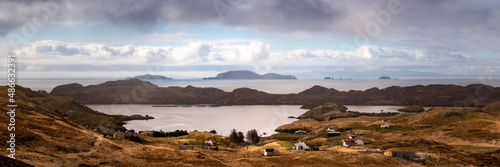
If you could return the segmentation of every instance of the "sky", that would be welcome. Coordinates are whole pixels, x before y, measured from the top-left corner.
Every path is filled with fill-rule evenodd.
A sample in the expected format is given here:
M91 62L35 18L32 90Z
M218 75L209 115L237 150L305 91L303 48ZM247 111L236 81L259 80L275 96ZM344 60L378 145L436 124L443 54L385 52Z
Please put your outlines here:
M250 70L262 74L270 72L293 75L300 79L322 78L326 76L337 77L374 77L385 75L396 77L454 77L497 76L500 72L500 1L488 0L471 1L465 0L381 0L377 1L365 0L195 0L108 0L104 1L90 0L0 0L0 53L4 55L16 55L18 77L31 78L121 78L145 74L153 74L176 78L195 78L212 77L221 72L232 70ZM0 63L6 69L6 63Z

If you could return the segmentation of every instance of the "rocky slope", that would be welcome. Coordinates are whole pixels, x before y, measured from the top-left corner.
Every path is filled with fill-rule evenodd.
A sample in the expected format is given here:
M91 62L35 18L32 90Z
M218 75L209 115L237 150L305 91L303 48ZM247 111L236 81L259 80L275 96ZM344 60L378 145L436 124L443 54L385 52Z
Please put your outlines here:
M91 85L84 87L79 84L70 84L58 86L51 91L52 95L70 96L77 100L86 104L115 104L119 103L154 104L207 104L230 105L277 105L281 104L292 105L304 105L308 108L312 108L328 102L333 102L346 105L398 105L409 106L413 105L430 106L483 106L489 103L500 100L500 88L495 88L490 86L477 84L465 86L449 85L442 85L414 86L404 87L394 86L382 89L374 88L368 89L364 91L340 91L319 86L314 86L297 94L271 94L264 92L247 88L240 88L230 92L225 92L219 89L213 88L199 88L190 86L184 87L159 87L149 82L135 79L128 80L110 81L97 85Z

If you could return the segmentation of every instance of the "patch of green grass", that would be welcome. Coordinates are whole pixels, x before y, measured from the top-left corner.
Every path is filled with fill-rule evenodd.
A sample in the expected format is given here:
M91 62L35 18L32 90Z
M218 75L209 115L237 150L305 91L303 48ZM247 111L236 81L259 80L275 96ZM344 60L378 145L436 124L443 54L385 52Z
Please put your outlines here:
M347 138L347 136L339 135L341 136L331 137L327 138L331 141L335 141L336 142Z
M470 153L474 153L483 154L495 151L500 149L499 147L483 147L479 146L461 145L453 145L453 147L455 147Z
M327 142L322 144L325 146L333 146L340 145L340 143L338 142Z
M277 143L284 147L285 147L289 148L294 146L291 142L283 141L278 141Z

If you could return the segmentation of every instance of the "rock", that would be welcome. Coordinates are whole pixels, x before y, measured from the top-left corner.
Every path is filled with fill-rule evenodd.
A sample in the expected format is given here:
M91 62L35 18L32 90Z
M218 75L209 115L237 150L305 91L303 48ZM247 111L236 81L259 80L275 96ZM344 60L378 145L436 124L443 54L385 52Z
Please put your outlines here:
M424 112L425 110L422 106L418 105L412 105L414 106L410 106L400 109L398 109L398 111L403 112L410 112L415 113L420 112Z

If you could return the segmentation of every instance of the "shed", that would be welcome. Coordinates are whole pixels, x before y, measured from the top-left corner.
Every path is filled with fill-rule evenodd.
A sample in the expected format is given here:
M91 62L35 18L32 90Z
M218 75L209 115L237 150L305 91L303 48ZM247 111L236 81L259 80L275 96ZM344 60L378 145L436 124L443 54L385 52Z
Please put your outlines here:
M217 145L217 142L215 140L211 139L210 139L206 141L205 140L205 144L213 145Z
M296 143L294 148L297 150L310 150L310 149L309 145L308 147L306 143L302 142L297 142L299 143Z
M299 130L294 133L297 135L306 135L307 133L307 132L303 130Z
M385 128L389 128L390 127L389 123L382 123L381 125L380 123L380 127Z
M264 156L280 156L280 152L276 149L265 149L264 152Z

